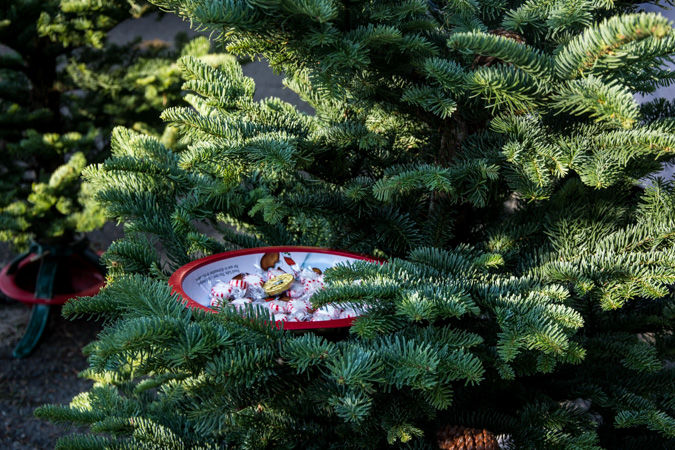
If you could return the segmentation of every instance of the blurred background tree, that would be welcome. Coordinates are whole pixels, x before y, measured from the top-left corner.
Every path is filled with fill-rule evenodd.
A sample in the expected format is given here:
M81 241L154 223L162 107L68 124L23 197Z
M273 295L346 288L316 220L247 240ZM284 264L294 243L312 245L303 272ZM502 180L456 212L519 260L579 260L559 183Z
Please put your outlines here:
M110 130L117 125L123 125L171 141L171 130L166 131L158 116L165 107L178 105L181 98L180 73L175 63L177 57L184 55L203 56L209 52L209 41L201 37L189 42L185 34L177 34L175 45L166 42L134 40L124 45L108 44L107 33L121 22L148 14L157 8L145 2L105 0L95 1L27 1L3 1L0 10L0 42L4 47L0 61L0 240L11 242L16 249L24 251L32 240L45 244L71 244L79 232L86 232L101 226L106 221L99 208L93 204L87 184L80 181L80 172L87 164L102 161L109 152Z

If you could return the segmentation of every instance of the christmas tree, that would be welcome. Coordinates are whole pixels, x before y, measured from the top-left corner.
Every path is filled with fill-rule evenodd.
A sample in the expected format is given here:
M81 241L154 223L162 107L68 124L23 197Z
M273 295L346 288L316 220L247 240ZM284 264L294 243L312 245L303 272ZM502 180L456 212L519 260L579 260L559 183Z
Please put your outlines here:
M254 86L234 61L215 69L190 56L180 59L192 107L168 108L161 117L180 130L184 147L172 147L123 127L112 132L113 157L84 171L106 213L124 222L127 235L105 252L111 283L96 298L69 302L65 314L105 316L109 323L99 339L86 347L92 366L83 374L98 383L67 405L45 405L35 414L57 422L89 424L92 434L65 437L58 448L467 448L479 441L487 448L544 449L548 448L619 449L669 448L675 445L675 296L675 188L672 181L647 177L674 158L675 134L672 102L657 100L639 107L633 96L671 83L674 75L659 66L675 53L673 25L659 14L639 13L635 4L584 0L540 1L313 0L257 1L158 0L156 4L212 31L234 54L264 57L317 112L311 117L274 98L253 102ZM356 320L347 339L335 342L314 334L295 335L276 327L263 310L208 312L186 308L167 284L167 276L190 260L229 249L269 245L312 245L353 250L387 258L386 264L357 263L338 266L326 272L327 287L311 298L316 307L332 303L368 304L371 309Z

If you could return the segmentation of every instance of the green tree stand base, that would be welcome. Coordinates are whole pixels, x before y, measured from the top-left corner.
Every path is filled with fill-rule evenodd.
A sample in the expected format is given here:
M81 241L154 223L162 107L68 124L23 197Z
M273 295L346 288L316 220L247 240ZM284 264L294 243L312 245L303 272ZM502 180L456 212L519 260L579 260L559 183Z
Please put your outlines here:
M45 246L34 243L29 251L16 257L0 274L0 289L7 297L32 305L31 317L24 335L12 353L14 357L23 358L31 354L39 342L48 322L52 308L63 304L71 298L92 296L97 293L104 283L105 269L99 262L99 256L88 247L86 240L70 245L53 245Z
M31 315L25 332L22 338L14 349L12 355L16 358L23 358L30 355L39 342L49 319L50 313L52 307L45 304L35 304L32 308Z

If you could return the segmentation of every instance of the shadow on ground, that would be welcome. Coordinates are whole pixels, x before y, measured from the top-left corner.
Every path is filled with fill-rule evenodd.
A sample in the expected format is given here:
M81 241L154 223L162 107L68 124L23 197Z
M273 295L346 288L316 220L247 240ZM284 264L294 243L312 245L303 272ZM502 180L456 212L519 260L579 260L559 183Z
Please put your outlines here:
M47 329L39 346L28 358L19 360L12 356L12 350L21 337L29 318L30 308L16 301L0 299L0 449L46 449L53 448L58 437L77 430L68 431L64 428L33 417L33 409L45 403L69 403L74 396L91 388L93 382L78 378L76 374L89 366L81 351L82 347L92 341L101 330L101 323L82 319L71 321L60 316L60 309L55 309Z

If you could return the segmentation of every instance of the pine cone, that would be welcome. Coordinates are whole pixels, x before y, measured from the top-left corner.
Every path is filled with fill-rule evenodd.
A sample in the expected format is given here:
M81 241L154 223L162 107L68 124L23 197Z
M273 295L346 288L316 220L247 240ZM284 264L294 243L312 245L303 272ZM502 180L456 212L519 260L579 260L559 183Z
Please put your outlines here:
M507 38L515 40L518 44L526 44L526 41L524 37L518 33L513 31L507 30L503 28L497 28L499 29L490 30L489 33L497 36L501 36Z
M497 28L499 29L490 30L489 33L498 36L500 36L511 39L515 41L520 44L526 44L525 38L521 35L515 32L507 30L502 28ZM478 66L489 67L497 63L503 62L495 57L491 56L477 55L472 63L471 70Z
M484 429L480 430L456 425L448 425L437 430L437 442L440 449L447 450L500 450L500 447L494 434Z

